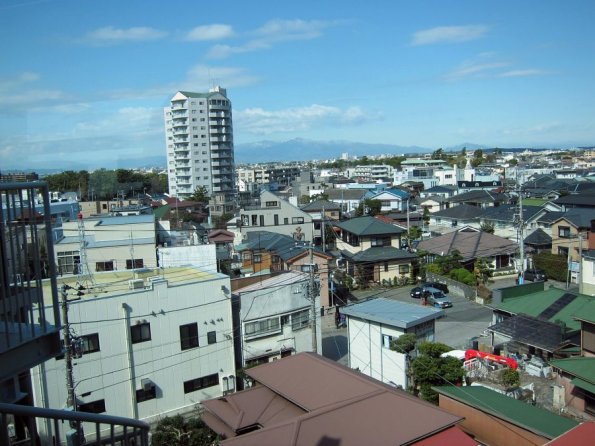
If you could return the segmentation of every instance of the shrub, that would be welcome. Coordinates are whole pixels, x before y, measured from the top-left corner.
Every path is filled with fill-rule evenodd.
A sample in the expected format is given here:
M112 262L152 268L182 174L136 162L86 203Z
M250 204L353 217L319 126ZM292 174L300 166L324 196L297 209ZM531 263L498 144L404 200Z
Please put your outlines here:
M514 387L518 387L520 384L520 376L518 371L510 368L505 368L502 372L500 376L503 384L509 388Z
M560 281L566 281L568 271L567 266L567 257L562 255L554 254L550 252L541 252L541 253L533 255L533 263L535 267L544 271L549 278Z

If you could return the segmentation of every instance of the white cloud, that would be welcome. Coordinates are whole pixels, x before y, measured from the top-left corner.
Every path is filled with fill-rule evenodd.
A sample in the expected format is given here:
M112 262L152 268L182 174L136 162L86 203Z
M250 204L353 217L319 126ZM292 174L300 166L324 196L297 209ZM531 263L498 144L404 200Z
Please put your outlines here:
M453 80L470 77L481 77L485 76L494 75L494 71L501 68L506 67L508 64L504 62L492 62L490 63L465 63L460 66L448 74L447 78Z
M199 64L189 69L187 73L186 78L176 89L170 89L170 93L182 89L187 89L194 91L199 88L201 89L207 89L215 84L228 88L251 85L257 82L259 78L248 73L245 68L235 67L211 66Z
M168 32L148 27L134 27L123 29L114 28L113 26L106 26L90 32L84 37L83 41L98 44L114 44L126 42L137 42L157 40L167 36Z
M516 70L511 70L503 72L497 75L500 77L517 77L538 76L547 74L547 72L543 70L537 69L518 69Z
M212 24L210 25L205 25L196 27L187 33L185 40L192 41L199 41L218 40L232 37L234 34L233 28L229 25L221 24Z
M322 128L330 126L341 126L359 124L372 117L358 107L350 107L346 109L322 105L314 104L310 106L271 111L260 108L250 108L235 112L234 117L234 127L250 133L262 135L284 132L302 131L314 128Z
M45 102L49 102L63 99L66 97L65 93L59 90L43 88L36 88L30 84L37 82L40 78L39 74L32 72L24 72L14 77L0 79L0 108L9 106L18 108L28 106L31 104L39 104Z
M208 58L225 58L235 54L239 54L272 48L277 43L286 41L305 40L310 40L320 37L325 29L338 25L340 21L322 21L314 20L308 21L297 19L292 20L271 20L255 30L246 34L253 37L244 43L239 45L216 45L211 48L207 55Z
M417 46L445 43L457 43L475 40L480 38L489 31L489 27L482 25L467 25L465 26L442 26L418 31L413 34L411 44Z

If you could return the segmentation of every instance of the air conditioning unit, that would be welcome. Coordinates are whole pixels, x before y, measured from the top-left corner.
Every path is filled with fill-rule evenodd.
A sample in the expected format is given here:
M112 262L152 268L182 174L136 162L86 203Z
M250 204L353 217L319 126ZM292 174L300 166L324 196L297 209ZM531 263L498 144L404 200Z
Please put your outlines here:
M144 289L144 280L142 279L133 279L135 280L130 280L128 281L129 287L130 290L139 289Z

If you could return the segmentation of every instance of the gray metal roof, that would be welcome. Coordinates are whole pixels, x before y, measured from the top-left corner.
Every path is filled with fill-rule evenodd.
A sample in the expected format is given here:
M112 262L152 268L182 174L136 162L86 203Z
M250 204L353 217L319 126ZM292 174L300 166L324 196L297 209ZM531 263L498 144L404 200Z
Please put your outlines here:
M339 310L345 315L404 329L415 326L424 322L436 319L441 317L445 314L442 310L418 304L411 304L384 298L376 298L344 307Z
M362 217L358 217L334 224L341 229L350 232L359 236L372 235L378 235L401 234L406 232L405 229L396 226L382 221L373 217L367 216Z

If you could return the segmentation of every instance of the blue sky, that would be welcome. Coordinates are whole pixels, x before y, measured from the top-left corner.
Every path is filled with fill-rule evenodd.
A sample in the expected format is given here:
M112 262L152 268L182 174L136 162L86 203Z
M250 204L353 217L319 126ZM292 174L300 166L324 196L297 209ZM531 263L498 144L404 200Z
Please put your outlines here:
M593 145L595 141L595 40L591 32L595 9L594 1L348 1L168 1L0 0L0 168L94 168L128 159L164 156L163 108L177 90L204 91L216 83L226 88L233 105L235 145L257 141L299 138L424 146L432 149L470 142L500 147Z

